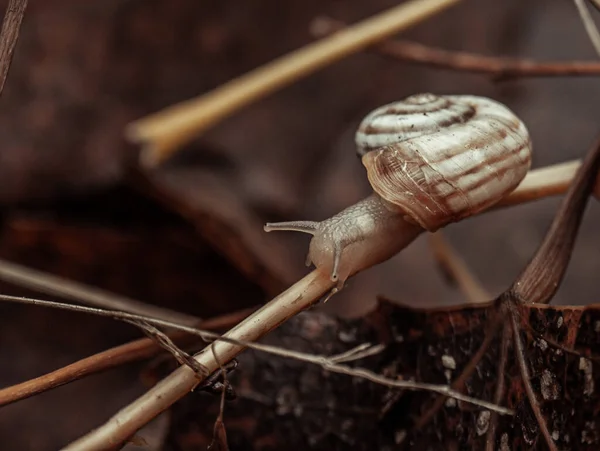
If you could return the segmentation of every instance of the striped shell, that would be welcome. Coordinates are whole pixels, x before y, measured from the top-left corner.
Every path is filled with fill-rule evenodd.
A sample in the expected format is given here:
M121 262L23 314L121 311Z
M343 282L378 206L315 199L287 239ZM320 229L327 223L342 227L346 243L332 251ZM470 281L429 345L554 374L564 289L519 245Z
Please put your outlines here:
M427 230L432 231L488 208L516 188L528 171L531 161L531 141L526 127L516 115L502 104L486 98L471 96L438 96L431 94L420 94L376 109L363 120L356 135L356 143L373 189L384 199L406 213Z

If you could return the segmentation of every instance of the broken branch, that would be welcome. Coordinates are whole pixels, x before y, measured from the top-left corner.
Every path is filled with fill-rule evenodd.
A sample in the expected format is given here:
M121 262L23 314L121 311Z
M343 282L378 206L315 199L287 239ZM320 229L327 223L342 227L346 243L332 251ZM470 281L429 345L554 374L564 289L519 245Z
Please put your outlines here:
M441 49L406 40L387 40L367 49L382 55L407 62L445 69L489 75L496 81L504 81L509 79L527 77L591 76L600 75L600 63L593 61L538 61L531 59L489 56L474 53ZM316 19L311 29L314 35L320 37L334 34L346 28L344 23L327 17L321 17Z

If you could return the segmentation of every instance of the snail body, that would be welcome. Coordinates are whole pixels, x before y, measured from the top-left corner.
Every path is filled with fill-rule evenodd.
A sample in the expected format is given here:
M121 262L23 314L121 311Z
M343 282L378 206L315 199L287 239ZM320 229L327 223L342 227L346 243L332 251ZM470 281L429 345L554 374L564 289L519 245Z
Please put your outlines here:
M531 161L531 141L525 125L513 112L503 105L487 98L472 96L438 96L431 94L418 94L376 109L363 119L356 134L357 151L367 172L374 194L323 222L300 221L265 225L265 230L294 230L313 234L307 262L331 274L331 279L342 285L347 277L361 270L388 259L412 241L423 231L433 231L489 208L516 188L528 172Z

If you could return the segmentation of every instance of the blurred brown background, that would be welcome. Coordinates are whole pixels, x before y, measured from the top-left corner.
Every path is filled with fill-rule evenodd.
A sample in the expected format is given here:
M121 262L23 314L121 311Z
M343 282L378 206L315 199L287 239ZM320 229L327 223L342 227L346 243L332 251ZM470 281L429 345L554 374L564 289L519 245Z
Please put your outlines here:
M353 135L359 120L374 107L419 92L487 95L505 103L524 119L533 137L536 167L580 157L598 134L600 83L593 78L519 80L495 84L482 76L420 67L365 53L352 56L236 114L186 148L184 153L150 176L152 188L180 202L195 219L140 189L131 165L138 151L123 140L123 126L129 121L204 92L311 41L309 23L320 14L352 23L398 3L393 1L323 0L258 0L253 2L176 0L32 1L27 11L7 84L0 102L0 199L3 217L0 256L144 300L207 317L266 301L276 290L302 276L308 237L297 234L263 234L263 221L325 218L369 193L365 174L354 152ZM450 49L548 59L596 59L572 2L468 0L402 35L417 41ZM0 410L0 442L4 450L54 450L98 424L144 389L137 378L139 365L84 380ZM0 385L14 384L140 335L131 328L106 320L27 307L0 304ZM505 289L533 254L551 220L560 199L550 199L482 216L447 228L447 235L493 295ZM415 305L458 304L463 298L445 283L436 268L424 236L398 257L353 279L325 308L349 316L369 310L379 293ZM555 302L585 304L600 300L597 277L600 272L600 205L591 202L567 275ZM236 256L236 243L228 254L224 237L216 247L205 225L216 219L235 228L266 276L255 276ZM3 284L5 293L23 292Z

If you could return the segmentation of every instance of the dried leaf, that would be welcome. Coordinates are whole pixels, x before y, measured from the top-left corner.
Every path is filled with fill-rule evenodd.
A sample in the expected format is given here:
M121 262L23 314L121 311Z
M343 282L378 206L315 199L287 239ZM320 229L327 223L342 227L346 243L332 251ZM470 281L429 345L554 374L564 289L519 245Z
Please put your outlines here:
M229 443L233 449L252 450L283 447L291 443L303 449L324 450L412 449L444 450L453 449L486 450L486 439L494 445L491 449L546 449L537 421L531 410L512 345L508 342L506 358L501 357L503 341L512 335L501 333L510 323L500 322L474 370L461 385L466 394L490 401L494 400L501 374L506 388L499 403L516 410L516 417L500 416L496 421L490 412L449 399L419 428L415 427L439 397L428 393L389 390L359 379L328 373L321 368L248 351L240 357L240 369L230 377L240 398L227 406ZM499 303L438 309L417 309L394 305L384 301L378 310L363 320L348 322L334 319L321 313L304 313L271 334L266 341L283 347L330 355L362 343L384 341L387 345L383 353L355 363L391 377L446 384L452 383L469 363L494 328L489 326L502 310ZM560 449L597 449L600 444L600 420L597 415L600 405L600 305L584 307L555 307L534 304L519 306L518 318L532 385L551 434ZM210 443L212 432L210 427L218 413L218 400L206 409L208 398L201 401L185 400L176 407L171 438L186 450L185 443Z

